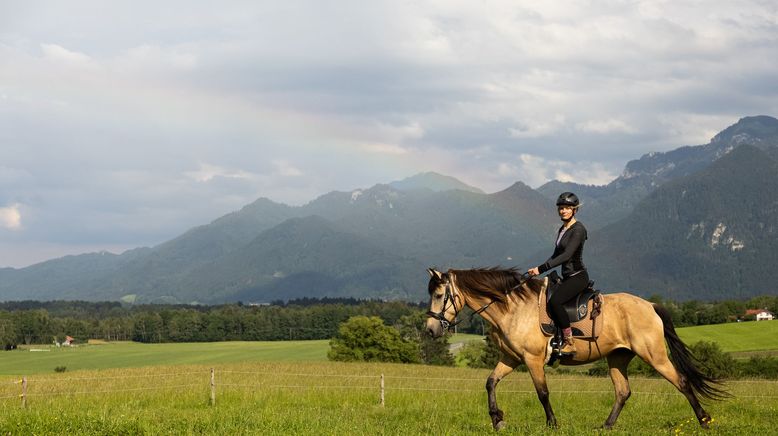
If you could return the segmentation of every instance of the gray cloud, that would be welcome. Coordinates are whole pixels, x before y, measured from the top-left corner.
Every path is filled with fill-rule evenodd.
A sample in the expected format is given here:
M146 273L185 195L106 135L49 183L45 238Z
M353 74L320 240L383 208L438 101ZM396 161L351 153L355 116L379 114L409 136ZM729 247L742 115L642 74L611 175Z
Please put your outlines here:
M451 174L491 192L521 180L535 186L557 176L587 183L606 183L620 172L626 162L648 152L707 142L714 134L746 115L777 114L778 13L775 6L765 2L676 2L520 3L505 1L473 2L230 2L216 7L207 2L47 2L5 4L0 20L0 245L0 265L18 265L80 250L156 244L263 196L300 205L327 191L364 187L430 170Z

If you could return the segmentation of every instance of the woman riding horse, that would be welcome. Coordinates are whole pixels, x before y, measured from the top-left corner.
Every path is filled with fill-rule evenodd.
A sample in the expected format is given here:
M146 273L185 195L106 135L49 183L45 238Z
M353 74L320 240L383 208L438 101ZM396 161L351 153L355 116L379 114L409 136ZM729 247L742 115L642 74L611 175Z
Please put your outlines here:
M458 322L456 318L464 306L468 306L492 326L492 338L501 350L499 362L487 379L488 407L493 427L498 430L504 426L503 411L497 406L496 385L521 362L525 363L546 416L548 426L556 426L556 418L551 406L544 368L550 357L549 338L544 335L540 325L540 308L548 286L548 278L525 278L514 269L449 270L445 273L429 268L430 280L428 286L430 296L429 317L425 328L432 337L439 337ZM602 326L597 337L576 340L576 354L563 356L560 361L564 365L579 365L605 358L610 369L609 373L615 389L616 400L603 428L612 428L631 392L626 371L630 361L637 355L677 388L688 400L701 426L708 427L711 417L700 404L699 397L717 399L728 395L717 387L718 382L698 369L695 359L676 333L669 312L663 307L626 293L603 295L602 312Z
M582 258L584 243L587 238L587 231L583 224L575 219L575 215L580 205L578 197L570 192L564 192L558 198L556 202L558 213L563 224L558 231L555 248L552 255L546 262L539 266L528 270L530 276L541 274L562 264L562 281L551 294L548 304L550 308L550 314L555 323L563 331L563 346L558 350L560 355L575 354L572 331L568 314L563 304L572 299L585 290L589 281L589 277Z

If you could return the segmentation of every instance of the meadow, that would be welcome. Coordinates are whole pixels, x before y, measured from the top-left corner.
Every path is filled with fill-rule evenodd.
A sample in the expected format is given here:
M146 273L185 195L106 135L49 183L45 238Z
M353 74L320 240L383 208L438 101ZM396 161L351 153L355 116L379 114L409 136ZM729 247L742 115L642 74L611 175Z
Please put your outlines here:
M464 368L446 368L415 365L318 362L221 364L215 367L215 405L210 403L210 365L160 366L29 376L26 408L21 408L18 379L0 378L0 434L445 434L493 434L486 410L486 396L483 385L489 371ZM498 386L498 398L508 423L502 434L571 434L594 433L608 415L613 397L610 379L553 374L549 376L551 399L561 426L557 432L546 429L542 410L526 373L513 373ZM633 378L633 394L612 434L701 434L687 401L662 379ZM712 434L771 434L778 406L778 382L737 381L726 385L735 398L707 405L714 418ZM380 374L385 380L385 405L380 405Z
M685 343L690 344L700 341L714 341L719 344L723 351L735 353L766 351L778 351L778 321L745 322L686 327L677 329L678 335Z
M75 347L57 347L46 345L24 347L19 350L0 354L0 375L12 375L16 376L46 373L52 373L56 367L65 367L68 372L84 370L97 370L101 369L167 365L235 363L257 361L295 362L316 361L325 361L329 345L329 340L315 341L284 341L189 343L146 344L131 342L112 342L100 345L79 345Z
M493 434L487 412L484 385L489 370L392 364L342 363L326 361L327 341L241 342L185 344L143 344L125 343L83 346L71 349L53 349L47 352L17 351L0 353L0 379L0 434L410 434ZM551 399L561 427L555 431L546 429L544 415L527 373L515 372L498 385L498 402L506 414L507 426L501 434L550 434L559 435L596 433L612 407L613 395L611 380L549 370L548 380ZM702 434L684 397L663 379L633 377L631 381L633 393L612 434ZM713 429L704 434L772 434L778 410L778 381L738 380L726 384L734 398L705 405L714 418ZM774 339L770 342L757 341L739 349L778 349ZM26 407L22 407L20 374L27 378ZM211 404L211 368L214 368L215 404ZM700 328L678 329L688 342L688 331L700 335ZM717 326L712 330L742 329L740 324ZM384 377L385 405L380 404L382 373ZM765 323L749 323L748 328L773 328ZM454 341L479 340L472 336L458 336ZM55 366L67 366L65 373L54 373Z

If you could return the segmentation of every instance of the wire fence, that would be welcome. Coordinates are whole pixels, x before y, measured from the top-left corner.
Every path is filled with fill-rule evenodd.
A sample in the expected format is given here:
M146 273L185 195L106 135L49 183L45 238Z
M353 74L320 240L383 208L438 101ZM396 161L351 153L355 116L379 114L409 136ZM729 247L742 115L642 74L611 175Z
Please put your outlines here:
M29 407L27 399L68 396L102 395L188 389L197 392L198 388L210 393L210 404L215 404L218 392L224 393L244 389L260 390L265 389L289 389L353 391L374 391L380 405L385 406L385 394L395 392L418 392L485 393L484 386L471 386L469 382L484 382L486 378L456 377L424 377L418 376L374 374L300 373L268 371L236 371L211 368L210 371L195 371L88 377L61 377L21 378L0 383L0 401L20 401L22 407ZM557 377L551 376L546 379L553 394L574 395L614 395L613 389L602 389L611 382L608 378L594 377ZM673 386L663 379L640 378L631 380L633 386L632 395L663 396L680 396ZM500 381L499 393L537 394L529 377L516 377ZM778 381L768 380L740 380L727 382L728 385L749 384L767 384L774 390ZM778 399L778 395L754 395L748 394L735 397L746 399ZM555 384L585 381L572 390L568 384L554 390ZM665 383L659 390L652 388L653 382ZM452 386L452 383L461 383L465 386ZM122 382L120 387L115 386L117 380Z

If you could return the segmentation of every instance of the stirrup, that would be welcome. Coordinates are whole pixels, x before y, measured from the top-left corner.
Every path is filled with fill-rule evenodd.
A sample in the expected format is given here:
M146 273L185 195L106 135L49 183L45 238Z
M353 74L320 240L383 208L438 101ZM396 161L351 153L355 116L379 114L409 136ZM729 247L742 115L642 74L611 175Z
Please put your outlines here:
M569 343L566 337L557 351L560 357L573 356L576 354L576 351L571 337ZM570 351L562 351L568 346L572 348L572 350Z
M568 357L575 356L576 354L576 350L568 351L563 351L561 348L558 352L558 356L561 358L562 357Z

